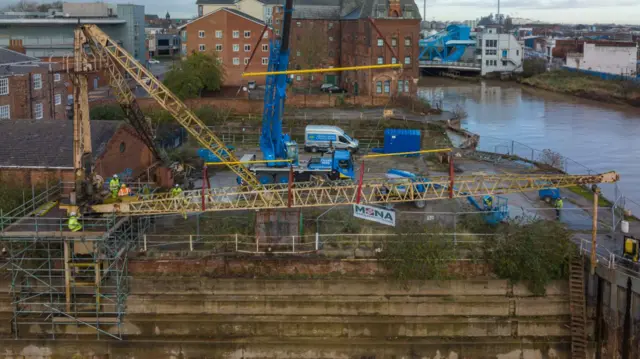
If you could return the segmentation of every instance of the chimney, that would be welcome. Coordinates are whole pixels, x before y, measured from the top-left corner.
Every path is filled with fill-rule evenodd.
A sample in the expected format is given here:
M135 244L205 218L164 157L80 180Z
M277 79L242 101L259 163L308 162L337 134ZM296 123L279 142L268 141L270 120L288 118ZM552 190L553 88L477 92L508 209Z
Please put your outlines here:
M10 39L10 43L8 49L24 54L26 54L26 51L24 47L23 48L23 43L21 39Z
M389 0L388 16L391 17L400 17L402 16L402 12L400 2L400 0Z

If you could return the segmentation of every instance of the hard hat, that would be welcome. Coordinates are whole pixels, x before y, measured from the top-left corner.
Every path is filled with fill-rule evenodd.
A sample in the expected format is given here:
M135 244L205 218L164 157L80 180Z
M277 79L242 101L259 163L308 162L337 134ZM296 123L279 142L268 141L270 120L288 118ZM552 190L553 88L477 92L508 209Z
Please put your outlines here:
M76 212L72 212L71 211L70 216L76 216Z
M121 186L121 188L126 188L126 184L123 183Z
M118 178L118 176L119 175L115 174L114 173L113 178Z

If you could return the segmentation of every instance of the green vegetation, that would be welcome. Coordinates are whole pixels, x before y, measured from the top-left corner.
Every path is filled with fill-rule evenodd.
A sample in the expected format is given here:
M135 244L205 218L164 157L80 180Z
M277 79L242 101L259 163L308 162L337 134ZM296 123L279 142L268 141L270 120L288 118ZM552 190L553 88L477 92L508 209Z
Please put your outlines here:
M534 294L545 295L545 286L550 280L568 279L568 269L571 253L575 248L569 239L571 234L560 222L536 220L532 222L512 222L498 227L494 236L489 236L485 241L484 247L486 259L491 266L495 274L514 283L523 281L527 283L529 288Z
M547 63L545 59L537 59L533 58L531 59L525 59L523 62L523 68L522 77L526 78L545 73L546 71Z
M216 91L220 89L224 78L224 69L215 56L210 55L203 53L193 53L183 60L174 65L171 70L166 73L164 83L172 92L182 99L193 98L200 97L203 91Z
M591 189L580 186L574 186L567 189L572 192L581 196L588 200L591 203L593 203L594 195ZM611 207L614 205L609 201L604 196L600 195L598 198L598 206L603 207Z
M123 121L125 116L120 106L116 104L108 104L104 105L95 106L90 109L90 116L91 120L119 121Z
M408 280L412 279L429 280L447 279L448 275L448 266L455 258L455 249L450 237L444 234L447 230L436 227L424 231L433 235L426 239L421 235L410 235L389 237L384 245L384 249L379 253L378 257L392 278L396 280Z
M547 90L564 93L586 98L603 101L612 101L623 102L640 107L640 84L629 80L604 80L598 77L582 73L563 70L557 70L543 73L521 80L522 83Z
M13 183L4 183L0 182L0 209L5 214L26 202L32 199L32 188L26 186ZM44 185L40 185L35 188L36 197L39 193L43 192L46 187Z

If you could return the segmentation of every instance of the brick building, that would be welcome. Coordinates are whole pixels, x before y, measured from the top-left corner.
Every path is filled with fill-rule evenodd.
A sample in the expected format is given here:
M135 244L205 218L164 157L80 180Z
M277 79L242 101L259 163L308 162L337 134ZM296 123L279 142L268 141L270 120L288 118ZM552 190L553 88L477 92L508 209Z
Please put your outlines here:
M61 70L61 65L57 63L45 63L37 59L9 49L0 48L0 120L13 119L34 119L38 120L47 119L66 119L67 77L64 73L57 72Z
M43 121L29 120L27 121L0 121L0 182L15 182L29 186L40 184L48 180L73 181L73 121ZM131 126L119 121L91 121L92 147L96 173L107 179L115 173L132 173L132 178L144 172L154 161L152 154L145 145L136 135L135 131Z
M294 0L294 6L291 37L291 53L290 58L291 68L337 67L400 63L404 65L403 70L373 70L351 71L339 73L327 73L322 76L315 75L295 77L294 83L299 82L298 87L303 87L311 80L313 86L319 86L323 83L332 83L342 85L351 93L386 96L392 96L415 93L419 74L419 49L418 44L421 18L417 7L412 0ZM273 23L275 35L279 35L283 19L282 6L275 6L273 12ZM310 49L315 56L305 55ZM309 61L310 57L318 60Z
M182 53L184 57L194 52L204 52L217 56L225 69L224 86L236 86L245 85L249 81L255 81L259 84L265 84L265 77L246 79L241 76L253 52L254 54L247 71L267 71L269 52L269 37L272 31L268 30L259 38L265 27L265 22L234 9L220 8L180 27L182 38Z

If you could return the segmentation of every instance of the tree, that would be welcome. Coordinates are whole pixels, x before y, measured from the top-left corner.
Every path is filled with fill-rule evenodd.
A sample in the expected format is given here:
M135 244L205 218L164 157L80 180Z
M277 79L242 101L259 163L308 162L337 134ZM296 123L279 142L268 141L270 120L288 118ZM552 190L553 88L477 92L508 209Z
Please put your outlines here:
M46 12L50 9L62 9L62 1L56 1L52 3L45 3L39 4L38 2L25 0L20 0L15 3L6 6L1 10L5 11L28 12Z
M327 42L326 29L319 23L309 22L305 27L297 39L296 46L293 58L293 65L298 69L311 69L321 67L325 62L328 56L328 46ZM308 89L311 90L311 75L307 76ZM300 52L300 56L296 56L298 51Z
M198 52L194 52L184 60L173 66L171 70L166 73L164 83L172 92L182 99L198 97L202 96L202 91L216 91L220 89L224 79L224 70L216 56Z

